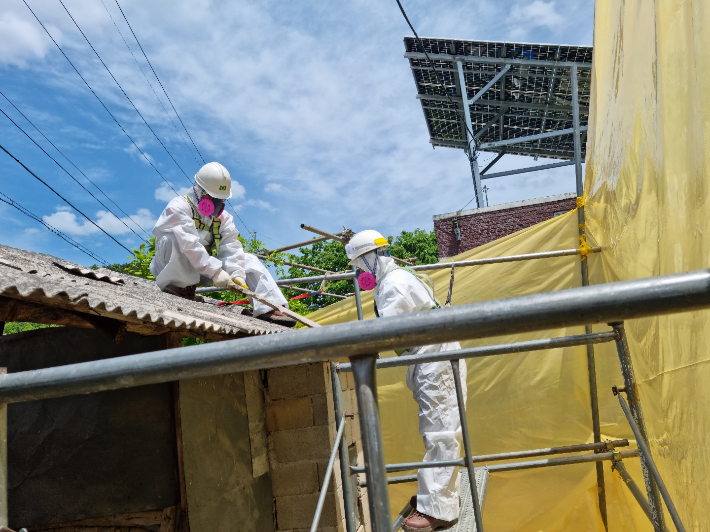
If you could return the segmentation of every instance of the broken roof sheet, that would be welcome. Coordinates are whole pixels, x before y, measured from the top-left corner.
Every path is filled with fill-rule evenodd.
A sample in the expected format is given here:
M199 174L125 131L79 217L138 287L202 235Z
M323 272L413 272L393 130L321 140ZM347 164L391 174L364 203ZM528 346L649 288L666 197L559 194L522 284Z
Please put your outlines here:
M585 127L588 121L591 79L592 47L542 44L473 41L433 38L422 38L423 46L436 66L437 76L414 37L405 37L405 58L408 58L429 132L431 145L466 149L467 145L463 108L469 108L474 135L489 122L493 121L478 140L484 143L573 128L570 70L573 63L578 65L580 125ZM505 153L570 160L574 159L573 135L567 134L524 143L505 146ZM511 69L472 105L467 106L462 101L457 64L459 59L462 63L468 100L472 98L509 63ZM585 156L586 132L581 132L582 158ZM499 148L484 151L500 151Z
M126 323L126 330L147 334L160 334L168 332L180 332L187 336L208 337L212 338L267 334L287 330L283 327L252 318L244 314L241 307L234 305L219 307L209 302L194 302L161 292L154 281L114 272L106 269L91 270L55 257L0 245L0 301L7 303L8 299L23 301L72 312L90 318L98 316ZM0 309L5 308L2 320L11 321L11 311L5 303Z

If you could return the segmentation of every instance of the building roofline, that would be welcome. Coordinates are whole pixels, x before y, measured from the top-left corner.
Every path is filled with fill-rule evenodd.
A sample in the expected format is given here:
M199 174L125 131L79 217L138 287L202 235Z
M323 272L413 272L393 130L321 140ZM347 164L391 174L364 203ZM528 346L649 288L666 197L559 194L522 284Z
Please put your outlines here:
M576 198L576 193L571 192L557 195L537 198L515 202L501 204L493 206L442 214L433 216L434 221L471 215L510 209L532 205L549 203L563 200Z

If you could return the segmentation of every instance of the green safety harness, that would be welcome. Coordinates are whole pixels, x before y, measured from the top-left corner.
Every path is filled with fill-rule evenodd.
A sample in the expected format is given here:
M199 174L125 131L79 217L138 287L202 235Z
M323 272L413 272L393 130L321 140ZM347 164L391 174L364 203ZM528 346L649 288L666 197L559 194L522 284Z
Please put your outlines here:
M210 254L218 257L221 240L221 236L220 229L221 223L218 217L214 217L212 223L211 227L201 222L200 216L196 208L193 204L189 197L186 195L184 196L191 208L192 214L196 229L208 231L213 235L213 243L205 247Z

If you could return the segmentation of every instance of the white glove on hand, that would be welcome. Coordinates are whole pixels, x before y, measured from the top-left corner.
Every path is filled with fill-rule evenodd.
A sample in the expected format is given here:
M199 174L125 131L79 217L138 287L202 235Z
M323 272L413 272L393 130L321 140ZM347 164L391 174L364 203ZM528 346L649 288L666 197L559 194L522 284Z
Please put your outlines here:
M249 289L248 285L247 285L245 280L238 272L234 272L231 276L231 282L236 284L246 289Z
M230 277L222 268L218 269L212 277L212 279L214 286L220 288L224 288L228 286L230 282Z

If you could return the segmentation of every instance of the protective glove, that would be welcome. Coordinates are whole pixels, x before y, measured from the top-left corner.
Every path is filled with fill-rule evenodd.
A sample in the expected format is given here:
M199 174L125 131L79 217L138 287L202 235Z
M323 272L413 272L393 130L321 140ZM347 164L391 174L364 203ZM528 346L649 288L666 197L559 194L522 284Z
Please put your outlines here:
M230 276L224 270L220 268L215 273L212 277L212 280L215 287L224 288L228 286L230 282Z
M236 284L248 290L249 290L249 288L244 278L239 275L239 274L235 272L235 273L232 274L231 278L231 282Z

